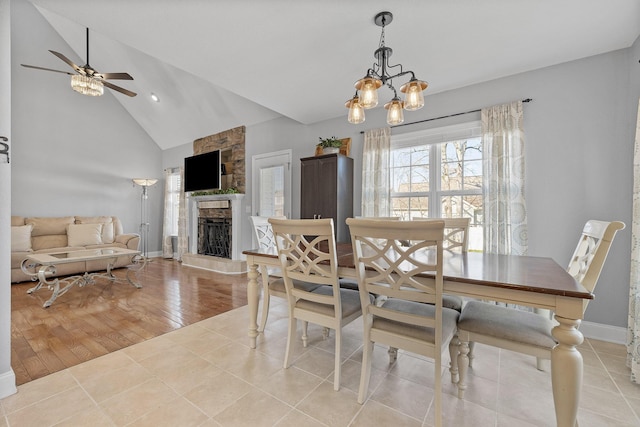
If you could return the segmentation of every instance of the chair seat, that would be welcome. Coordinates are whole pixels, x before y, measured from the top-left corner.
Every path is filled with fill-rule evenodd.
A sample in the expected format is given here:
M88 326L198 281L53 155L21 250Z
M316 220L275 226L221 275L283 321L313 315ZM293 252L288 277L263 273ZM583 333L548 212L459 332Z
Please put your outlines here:
M458 329L519 343L551 349L555 346L556 342L551 335L551 331L554 326L553 322L544 316L533 313L476 301L470 301L465 305L458 322Z
M454 310L458 312L461 312L463 304L463 300L461 296L447 294L443 294L442 297L443 304L443 308L446 308Z
M435 342L435 336L433 328L426 327L394 321L376 316L374 316L372 328L406 336L430 342ZM381 307L407 313L429 317L433 317L436 309L434 305L392 298L388 298ZM442 307L442 343L447 342L454 334L456 330L456 325L460 314L458 311Z
M339 281L339 287L345 289L358 290L358 283L357 279L345 278L340 278Z
M292 279L293 284L294 288L302 289L308 292L311 292L323 285L321 285L314 283L306 282L298 280ZM286 294L286 290L283 278L278 278L269 284L269 288L274 291L279 292Z
M346 289L340 289L342 312L342 317L347 318L356 313L361 312L361 308L360 295L358 291ZM334 311L334 306L306 300L301 300L296 303L296 308L300 308L306 310L313 311L320 314L328 316L335 316ZM333 295L333 290L332 286L322 285L312 291L313 293L325 295ZM370 295L371 302L373 303L374 298Z

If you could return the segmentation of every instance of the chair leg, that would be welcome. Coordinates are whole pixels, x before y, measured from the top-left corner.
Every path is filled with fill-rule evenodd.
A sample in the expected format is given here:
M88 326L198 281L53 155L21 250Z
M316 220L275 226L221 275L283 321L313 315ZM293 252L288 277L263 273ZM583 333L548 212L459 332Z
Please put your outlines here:
M284 365L283 367L286 369L290 366L290 362L293 350L293 341L294 343L297 327L297 319L290 314L289 319L289 330L285 354Z
M455 384L458 383L458 359L460 340L456 334L449 342L450 364L450 369L449 369L451 377L451 382Z
M469 351L468 352L468 360L469 358L468 366L472 368L473 366L473 360L475 356L474 350L475 344L475 342L470 341L468 344Z
M303 336L302 334L303 347L306 348L308 344L308 333L307 335L308 327L308 321L303 321Z
M468 356L469 350L469 343L465 342L461 342L459 346L459 353L457 357L457 361L459 373L459 377L457 385L458 387L458 398L463 399L464 397L464 393L467 387L466 382L466 377L469 365L470 360Z
M330 332L330 328L326 327L323 327L323 340L327 340L329 338Z
M263 285L263 300L260 326L257 331L260 333L264 332L269 312L270 300L270 295L268 287L268 279L262 278Z
M360 383L358 397L358 403L363 404L366 398L368 390L371 371L372 357L372 352L374 347L374 343L367 338L364 345L363 350L363 358L362 363Z
M397 357L398 349L393 347L389 347L388 351L389 359L389 364L393 364L397 359Z
M342 339L341 326L337 326L335 333L335 363L334 370L334 390L338 391L340 387L341 369L341 349Z

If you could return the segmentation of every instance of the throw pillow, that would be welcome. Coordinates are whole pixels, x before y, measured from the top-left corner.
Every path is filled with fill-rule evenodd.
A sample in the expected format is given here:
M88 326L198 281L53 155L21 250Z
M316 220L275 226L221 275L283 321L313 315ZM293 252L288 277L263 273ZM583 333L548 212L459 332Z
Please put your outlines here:
M67 230L68 246L78 246L97 245L102 244L102 239L101 235L102 231L102 224L69 224Z
M102 233L102 243L113 243L115 238L114 233L114 229L113 218L110 216L102 216L88 217L76 216L75 220L76 224L96 224L98 223L103 224Z
M11 252L27 252L32 250L31 239L32 225L28 225L18 226L11 226Z

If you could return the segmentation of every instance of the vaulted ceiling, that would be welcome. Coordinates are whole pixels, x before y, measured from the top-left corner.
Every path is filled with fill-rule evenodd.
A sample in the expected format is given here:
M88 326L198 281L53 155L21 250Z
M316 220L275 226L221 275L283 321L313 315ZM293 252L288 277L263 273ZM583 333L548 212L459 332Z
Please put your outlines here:
M42 56L18 58L19 62L66 71L66 65L46 50L58 50L80 66L86 62L85 26L91 29L91 66L102 72L129 72L135 80L113 82L139 94L134 98L112 93L163 150L186 143L199 137L242 125L248 126L283 116L307 125L346 115L344 103L354 95L353 83L363 76L374 61L373 54L379 43L380 29L372 20L376 13L387 9L395 15L392 23L386 29L386 45L393 49L392 64L400 63L428 83L427 95L631 46L640 33L640 3L636 0L485 0L421 1L335 0L184 0L30 0L69 46L42 46ZM161 102L150 101L150 93L156 94ZM392 93L381 93L382 100L391 99Z

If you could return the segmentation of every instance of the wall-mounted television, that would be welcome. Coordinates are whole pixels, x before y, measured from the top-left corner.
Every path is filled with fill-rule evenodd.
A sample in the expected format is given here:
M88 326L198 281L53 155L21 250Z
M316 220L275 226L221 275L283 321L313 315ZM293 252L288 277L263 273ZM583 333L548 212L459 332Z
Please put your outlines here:
M211 190L220 189L221 178L220 155L220 151L217 150L185 158L184 168L185 192Z

